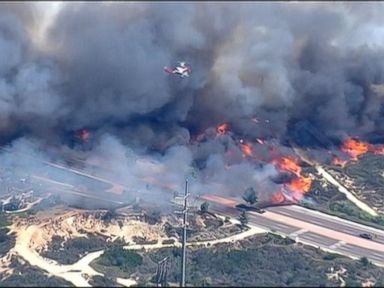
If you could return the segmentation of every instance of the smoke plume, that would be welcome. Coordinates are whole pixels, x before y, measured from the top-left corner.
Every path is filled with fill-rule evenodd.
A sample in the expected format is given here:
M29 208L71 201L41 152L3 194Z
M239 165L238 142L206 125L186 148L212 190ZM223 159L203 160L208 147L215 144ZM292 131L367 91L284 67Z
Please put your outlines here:
M283 140L296 135L292 125L306 120L327 137L341 139L348 134L363 137L383 132L383 94L379 88L384 84L383 11L383 3L144 3L69 3L62 3L59 12L46 28L39 27L41 18L47 14L49 3L0 3L0 123L1 145L10 144L20 138L27 138L58 161L66 150L75 150L91 162L102 158L104 166L111 166L103 174L137 190L143 187L142 178L150 178L154 182L181 184L193 167L199 170L194 186L196 190L234 195L251 186L267 191L276 191L272 178L279 173L268 165L257 165L242 156L235 137ZM182 79L166 75L161 69L182 60L192 66L192 77ZM74 132L86 128L93 134L85 149L71 144ZM223 122L230 124L232 134L217 138L214 127ZM192 141L203 132L206 140L197 143ZM87 172L95 168L86 166Z

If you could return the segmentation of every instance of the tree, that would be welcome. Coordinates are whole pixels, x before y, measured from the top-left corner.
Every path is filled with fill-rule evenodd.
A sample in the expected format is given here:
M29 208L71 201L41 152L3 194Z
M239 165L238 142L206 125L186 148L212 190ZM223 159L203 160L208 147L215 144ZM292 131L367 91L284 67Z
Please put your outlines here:
M367 257L364 256L359 259L360 263L364 266L367 266L371 263L370 262Z
M122 229L123 225L123 222L120 220L118 220L118 224L120 229Z
M145 215L145 218L148 223L152 225L156 224L161 222L161 211L156 209Z
M240 222L242 227L245 227L248 223L248 217L246 213L246 211L242 211L238 219L239 219Z
M255 190L254 191L253 187L250 187L246 189L242 197L244 200L245 201L251 205L254 205L258 201Z
M209 208L209 203L205 201L206 202L203 202L200 206L200 210L202 214L207 213Z

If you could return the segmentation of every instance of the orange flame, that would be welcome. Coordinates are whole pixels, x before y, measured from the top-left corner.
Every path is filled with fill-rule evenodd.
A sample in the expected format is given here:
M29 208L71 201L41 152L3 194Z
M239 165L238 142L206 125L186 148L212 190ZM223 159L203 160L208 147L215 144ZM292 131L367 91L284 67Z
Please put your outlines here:
M230 126L226 123L225 123L218 125L216 129L216 130L219 135L223 135L228 131L229 127Z
M285 198L282 192L280 191L278 192L272 196L272 203L276 204L283 203L285 200Z
M283 157L279 160L273 160L272 163L278 166L280 170L291 172L298 176L300 176L301 170L302 170L295 159L291 157Z
M246 144L241 144L241 149L243 153L244 158L246 156L251 157L253 154L252 146L250 144L244 143Z
M343 144L341 148L342 151L348 154L352 157L353 160L357 160L358 157L368 152L371 152L377 154L384 154L384 145L376 146L368 143L354 138L348 138Z
M288 188L294 192L302 194L300 193L304 192L305 193L309 191L311 187L312 181L313 180L309 177L300 177L293 179L288 185L287 184Z
M293 173L297 176L285 185L293 195L289 196L294 199L299 200L303 197L303 195L309 191L311 187L312 183L312 179L309 177L305 177L301 175L302 169L299 165L297 159L290 157L283 157L277 160L273 160L272 163L278 167L281 170ZM281 197L285 198L281 191L281 196L275 195L272 200L275 204L279 203L275 197Z
M368 152L369 150L369 144L358 140L357 139L349 138L343 144L341 148L342 151L348 154L354 159L356 160L358 157L359 156Z

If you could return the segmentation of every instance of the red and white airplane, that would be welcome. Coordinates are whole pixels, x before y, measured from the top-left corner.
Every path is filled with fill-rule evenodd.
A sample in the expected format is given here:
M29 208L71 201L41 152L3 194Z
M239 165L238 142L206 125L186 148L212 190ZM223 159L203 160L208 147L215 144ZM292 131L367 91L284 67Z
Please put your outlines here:
M191 73L192 72L190 67L184 62L179 62L179 66L175 67L176 68L164 67L164 71L169 74L173 74L181 76L182 78L187 77L189 77Z

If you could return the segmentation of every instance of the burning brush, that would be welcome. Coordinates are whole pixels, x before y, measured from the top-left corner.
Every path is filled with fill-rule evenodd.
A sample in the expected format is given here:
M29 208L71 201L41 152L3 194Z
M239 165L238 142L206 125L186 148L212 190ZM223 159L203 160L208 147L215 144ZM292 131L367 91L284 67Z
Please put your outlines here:
M346 159L343 159L334 155L332 162L333 165L344 167L350 160L356 161L361 156L367 153L384 154L384 145L374 145L360 140L356 137L352 137L345 140L341 146L340 150L344 154Z

